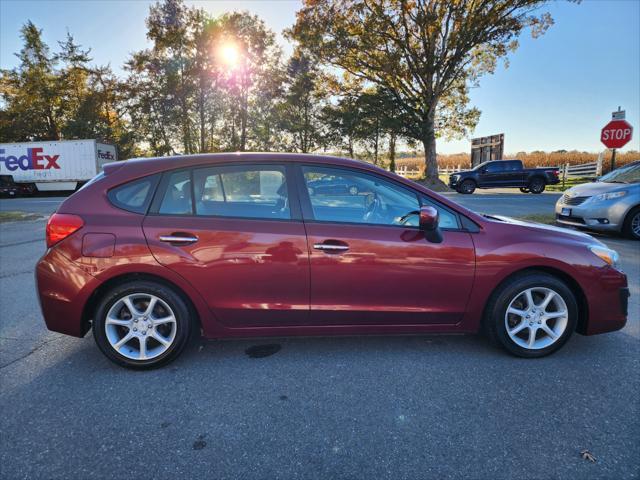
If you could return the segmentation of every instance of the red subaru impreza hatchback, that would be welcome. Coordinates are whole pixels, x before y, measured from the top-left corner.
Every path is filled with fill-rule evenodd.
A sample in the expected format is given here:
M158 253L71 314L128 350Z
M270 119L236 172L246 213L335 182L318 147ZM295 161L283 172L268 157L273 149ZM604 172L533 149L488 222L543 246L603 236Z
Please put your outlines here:
M368 164L339 158L283 154L220 154L130 160L106 165L104 171L63 203L47 224L47 251L35 269L43 316L49 329L82 338L91 327L98 346L109 359L125 367L144 368L162 365L179 356L192 333L200 331L208 338L303 335L473 333L481 330L512 354L538 358L562 347L574 330L587 335L617 330L625 326L628 293L626 276L617 268L617 254L586 234L504 218L481 216L417 184Z

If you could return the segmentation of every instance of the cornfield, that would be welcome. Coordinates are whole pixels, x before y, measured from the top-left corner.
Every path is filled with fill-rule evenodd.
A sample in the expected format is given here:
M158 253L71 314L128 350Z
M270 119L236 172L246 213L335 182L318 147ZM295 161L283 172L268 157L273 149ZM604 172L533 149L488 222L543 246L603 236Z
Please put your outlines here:
M535 151L530 153L521 152L514 154L505 154L505 159L518 159L522 160L526 168L534 168L538 166L546 167L549 166L560 166L565 164L576 165L598 161L597 160L599 153L594 153L574 151L550 152ZM464 169L470 167L470 154L462 153L457 154L443 155L437 155L438 164L439 168L454 168L459 166ZM417 169L424 172L424 157L410 157L396 159L397 168L406 165L407 170L413 170ZM640 152L636 151L616 152L616 166L618 167L636 160L640 160ZM606 151L603 155L603 173L609 172L611 157L611 151Z

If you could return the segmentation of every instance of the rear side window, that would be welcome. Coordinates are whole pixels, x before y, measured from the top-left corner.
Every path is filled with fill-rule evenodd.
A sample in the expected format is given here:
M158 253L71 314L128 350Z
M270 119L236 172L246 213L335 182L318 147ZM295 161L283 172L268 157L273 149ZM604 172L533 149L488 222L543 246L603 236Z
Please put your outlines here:
M195 215L207 215L227 217L262 218L267 219L291 219L285 171L283 167L274 166L243 165L230 167L213 167L194 170L193 174L195 207Z
M159 209L159 214L180 215L193 214L192 203L190 171L181 171L172 173L169 178Z
M521 163L518 161L510 161L505 163L507 163L507 169L512 171L516 171L521 170Z
M119 208L132 212L142 214L146 213L158 180L158 175L154 175L133 181L120 186L113 189L108 192L108 197L112 204Z

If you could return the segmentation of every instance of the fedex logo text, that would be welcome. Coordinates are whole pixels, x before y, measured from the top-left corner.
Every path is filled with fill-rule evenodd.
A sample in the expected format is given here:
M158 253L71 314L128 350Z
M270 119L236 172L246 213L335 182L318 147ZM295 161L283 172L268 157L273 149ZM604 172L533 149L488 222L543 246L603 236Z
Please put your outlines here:
M23 155L18 157L11 155L4 157L5 150L0 148L0 162L4 162L4 163L8 171L15 171L19 168L22 170L37 170L60 169L60 167L57 163L60 155L42 155L43 148L39 147L35 148L27 148L27 155Z

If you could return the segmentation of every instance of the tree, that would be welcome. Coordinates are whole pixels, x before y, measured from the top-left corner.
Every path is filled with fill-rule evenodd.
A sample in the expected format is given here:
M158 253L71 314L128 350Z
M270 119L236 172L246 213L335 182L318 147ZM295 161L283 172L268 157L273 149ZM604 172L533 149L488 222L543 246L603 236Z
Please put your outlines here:
M218 62L222 70L220 86L226 95L227 109L224 128L230 140L227 149L245 151L250 140L249 123L254 123L250 117L259 93L258 86L265 84L267 78L277 70L281 56L281 49L276 45L275 35L257 16L244 12L235 12L219 17L220 29L213 41L219 56Z
M3 141L22 141L46 139L55 140L60 139L62 116L62 102L57 90L58 84L55 69L57 61L55 56L51 55L48 45L42 40L41 31L30 20L21 29L21 36L25 45L17 55L20 60L19 66L13 70L3 70L0 82L0 96L5 104L0 127L0 131Z
M285 82L286 93L284 99L279 106L280 121L282 128L291 138L291 148L296 151L306 153L317 148L322 141L323 128L321 118L323 105L326 105L328 95L326 79L317 66L313 64L312 59L299 49L296 49L287 64Z
M546 2L542 0L305 0L290 34L320 61L348 72L389 92L403 117L406 134L423 144L425 153L425 173L429 180L437 182L436 137L444 134L461 135L476 124L479 114L477 110L467 108L469 86L475 84L480 76L494 71L498 60L517 48L517 39L525 28L530 27L534 37L543 33L553 21L547 13L536 15L536 9Z
M193 97L195 89L194 76L189 73L193 67L194 55L194 22L199 20L192 10L185 6L183 0L164 0L150 7L149 15L146 21L148 31L147 36L153 43L153 52L156 58L161 64L163 73L166 77L167 97L172 99L170 106L175 112L173 123L179 133L183 151L187 153L193 153L196 149L192 137L192 124L190 113L193 107Z

